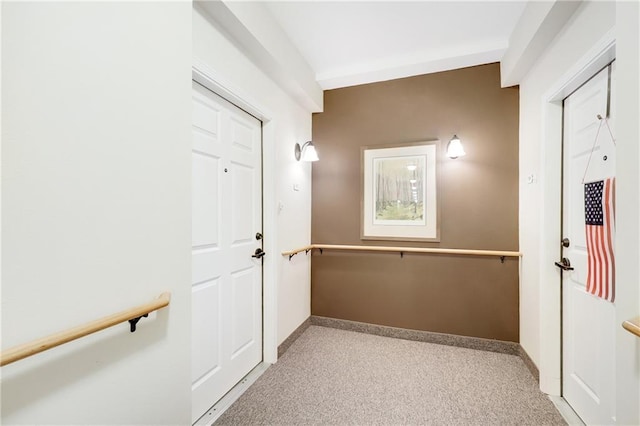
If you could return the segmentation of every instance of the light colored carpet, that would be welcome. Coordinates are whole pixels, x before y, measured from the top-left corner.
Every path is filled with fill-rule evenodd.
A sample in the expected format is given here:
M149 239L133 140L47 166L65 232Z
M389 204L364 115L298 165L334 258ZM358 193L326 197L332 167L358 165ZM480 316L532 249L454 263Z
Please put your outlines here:
M291 346L278 362L267 370L245 394L224 413L214 425L467 425L565 425L564 421L549 399L539 391L538 385L519 357L512 355L383 337L311 325Z

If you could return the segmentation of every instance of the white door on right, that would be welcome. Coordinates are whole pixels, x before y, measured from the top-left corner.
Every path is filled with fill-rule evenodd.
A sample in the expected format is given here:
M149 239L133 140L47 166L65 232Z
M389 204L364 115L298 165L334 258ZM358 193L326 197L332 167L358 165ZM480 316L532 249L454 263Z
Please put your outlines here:
M615 170L615 145L610 136L605 121L601 125L597 116L606 117L609 111L609 125L615 137L615 112L612 108L615 104L612 99L615 92L614 65L612 63L564 100L563 185L563 243L562 256L573 269L563 271L562 287L563 325L562 377L563 397L586 424L615 424L615 308L613 303L587 291L587 273L595 274L595 269L589 272L589 264L603 265L615 272L615 264L605 259L607 253L594 251L595 246L592 233L587 234L585 219L585 184L613 177ZM589 263L588 243L592 248L593 262ZM609 193L612 198L616 189L611 188Z

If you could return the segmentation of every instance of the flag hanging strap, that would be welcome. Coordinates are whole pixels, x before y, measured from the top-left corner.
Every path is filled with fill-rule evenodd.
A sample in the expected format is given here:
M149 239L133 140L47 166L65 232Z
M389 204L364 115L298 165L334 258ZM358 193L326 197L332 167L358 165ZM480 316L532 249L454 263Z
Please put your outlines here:
M616 146L616 142L608 122L608 117L603 118L600 114L596 114L599 121L599 124L589 156L588 161L583 175L582 182L583 185L584 183L589 166L591 158L596 146L599 134L601 128L604 121L607 128L614 146Z

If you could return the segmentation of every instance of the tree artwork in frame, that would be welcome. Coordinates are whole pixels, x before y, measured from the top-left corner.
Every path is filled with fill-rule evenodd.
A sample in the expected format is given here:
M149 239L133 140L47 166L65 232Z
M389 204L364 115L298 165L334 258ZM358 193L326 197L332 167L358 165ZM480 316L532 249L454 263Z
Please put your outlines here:
M439 216L437 155L439 151L439 140L405 144L362 147L362 216L361 239L380 240L427 241L436 242L440 240Z

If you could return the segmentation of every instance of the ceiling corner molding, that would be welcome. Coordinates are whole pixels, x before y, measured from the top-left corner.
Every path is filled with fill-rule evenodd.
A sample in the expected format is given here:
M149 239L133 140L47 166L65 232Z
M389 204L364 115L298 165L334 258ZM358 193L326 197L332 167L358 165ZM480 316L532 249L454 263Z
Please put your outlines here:
M315 79L315 74L302 56L270 14L268 10L259 2L215 1L198 1L194 2L198 8L208 14L235 43L249 59L253 62L272 80L309 112L321 112L323 108L323 90Z
M555 0L546 2L529 1L509 40L509 46L501 62L501 83L502 87L518 85L550 43L562 29L566 23L580 6L582 1L572 1Z

